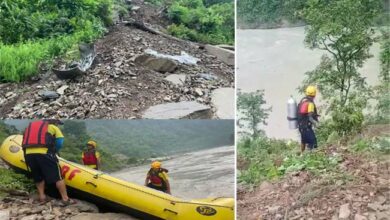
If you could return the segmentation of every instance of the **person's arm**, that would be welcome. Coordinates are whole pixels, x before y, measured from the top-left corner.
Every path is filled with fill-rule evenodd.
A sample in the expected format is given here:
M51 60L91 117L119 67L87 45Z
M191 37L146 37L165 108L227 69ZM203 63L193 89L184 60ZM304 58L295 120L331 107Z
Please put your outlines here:
M84 152L82 152L81 159L81 164L85 165L84 162L83 158L84 160Z
M99 152L96 152L97 156L96 154L97 160L97 167L100 171L101 167L101 156Z
M308 106L308 118L311 123L315 126L318 124L318 120L316 115L315 114L315 108L314 103L310 102Z
M166 183L167 189L166 193L171 194L171 190L169 181L170 180L166 179Z

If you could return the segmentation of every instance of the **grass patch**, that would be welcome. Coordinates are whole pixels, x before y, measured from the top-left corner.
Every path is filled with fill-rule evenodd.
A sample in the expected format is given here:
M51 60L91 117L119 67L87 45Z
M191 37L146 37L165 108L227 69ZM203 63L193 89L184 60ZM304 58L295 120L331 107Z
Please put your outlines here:
M3 168L0 168L0 191L6 192L8 190L20 190L28 192L32 192L35 190L35 186L32 180L33 179L28 179L25 175L16 173L11 170Z

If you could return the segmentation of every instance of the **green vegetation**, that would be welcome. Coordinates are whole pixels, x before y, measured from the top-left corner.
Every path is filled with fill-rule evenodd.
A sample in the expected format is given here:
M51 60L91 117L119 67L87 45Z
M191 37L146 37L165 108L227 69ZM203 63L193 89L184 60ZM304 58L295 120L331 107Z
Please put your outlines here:
M29 192L31 192L35 190L35 186L34 185L32 179L28 179L25 175L16 173L11 170L3 168L0 168L0 197L2 193L2 191L6 192L10 190L19 190Z
M252 138L260 137L259 136L264 134L259 127L260 124L266 125L266 120L272 108L266 108L263 106L267 103L264 98L264 91L256 90L258 91L248 93L244 93L240 90L238 90L237 97L237 105L238 113L242 115L237 125L245 130L240 133L246 134L250 134L246 131L249 130Z
M159 0L154 0L153 3L167 5L168 9L168 17L172 23L168 28L168 32L173 35L183 39L205 43L216 44L234 44L234 0L216 0L212 1L192 0L175 0L170 2Z
M90 42L102 35L106 31L104 27L112 23L111 17L113 5L113 1L70 0L50 1L32 0L34 1L18 0L5 0L0 3L0 20L2 21L0 25L0 81L13 81L18 82L26 79L38 73L39 69L39 63L45 61L50 62L54 57L65 53L72 45L82 42Z
M168 14L169 18L175 23L168 27L168 32L173 35L181 38L205 43L218 44L234 44L234 6L233 2L230 3L216 4L206 8L200 0L195 1L189 0L175 2L169 9Z
M313 4L330 4L328 5L337 4L343 1L329 1L307 0L237 0L237 20L239 28L272 28L284 26L292 26L296 24L304 24L308 22L303 15L303 11L305 10ZM373 21L373 25L385 25L389 24L389 4L387 0L377 0L373 1L365 0L353 1L364 7L370 4L375 4L380 5L380 11Z

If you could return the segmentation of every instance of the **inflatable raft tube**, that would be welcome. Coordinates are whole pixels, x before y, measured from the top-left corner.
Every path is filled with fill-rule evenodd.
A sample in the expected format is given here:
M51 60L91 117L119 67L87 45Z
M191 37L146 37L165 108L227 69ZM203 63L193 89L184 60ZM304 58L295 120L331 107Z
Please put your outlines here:
M58 156L62 173L70 196L95 203L99 206L108 207L116 211L123 212L142 219L192 220L234 220L234 198L211 198L196 200L184 200L147 187L138 185L115 178L109 175L66 160ZM0 147L0 157L14 170L28 174L29 172L24 161L23 151L21 147L22 139L22 135L14 135L7 138Z

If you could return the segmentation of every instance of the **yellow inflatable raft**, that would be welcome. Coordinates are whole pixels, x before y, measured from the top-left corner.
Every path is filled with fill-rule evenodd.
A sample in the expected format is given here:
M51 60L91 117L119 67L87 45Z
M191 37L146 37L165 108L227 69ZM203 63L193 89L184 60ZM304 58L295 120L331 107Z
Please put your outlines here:
M93 202L100 207L107 207L120 212L124 212L142 219L192 220L234 220L234 198L213 198L187 201L153 189L124 181L110 176L106 174L66 160L62 158L58 157L60 162L61 170L67 186L70 196ZM28 173L21 146L22 139L22 135L14 135L7 138L0 147L0 157L10 166L17 171L21 172Z

